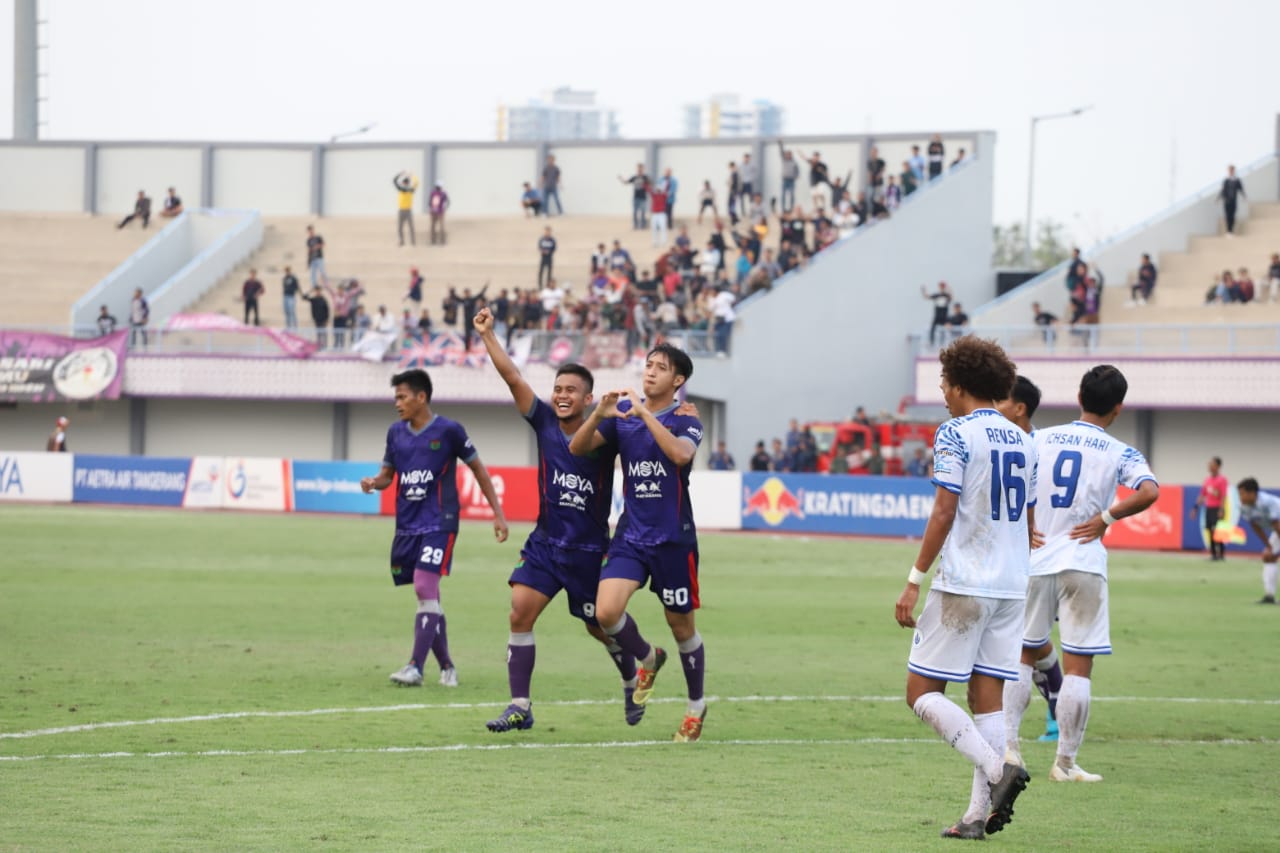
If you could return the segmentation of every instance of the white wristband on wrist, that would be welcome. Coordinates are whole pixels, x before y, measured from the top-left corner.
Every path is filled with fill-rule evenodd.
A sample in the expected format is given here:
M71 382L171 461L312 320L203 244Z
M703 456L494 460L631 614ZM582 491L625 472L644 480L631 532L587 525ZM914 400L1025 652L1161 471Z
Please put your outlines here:
M920 571L913 566L910 571L908 578L908 583L921 586L927 577L927 573Z
M1115 523L1117 520L1108 509L1104 509L1100 514L1100 516L1104 522L1108 527Z

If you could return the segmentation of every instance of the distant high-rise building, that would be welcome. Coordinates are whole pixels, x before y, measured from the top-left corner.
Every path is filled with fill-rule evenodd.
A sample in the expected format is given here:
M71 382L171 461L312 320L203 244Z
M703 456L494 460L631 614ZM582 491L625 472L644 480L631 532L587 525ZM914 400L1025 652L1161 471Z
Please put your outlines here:
M784 121L784 111L782 107L764 99L758 99L744 105L736 94L723 93L714 95L705 102L698 104L687 104L683 109L683 137L688 138L725 138L781 135Z
M595 104L595 92L575 90L568 87L561 87L522 106L502 105L499 110L497 139L503 141L597 140L618 138L620 134L615 111Z

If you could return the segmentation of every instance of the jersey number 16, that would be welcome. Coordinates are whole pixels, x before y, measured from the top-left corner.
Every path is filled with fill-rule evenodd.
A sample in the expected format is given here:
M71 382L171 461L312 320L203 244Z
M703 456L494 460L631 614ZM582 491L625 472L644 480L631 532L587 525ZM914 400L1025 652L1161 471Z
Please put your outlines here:
M1018 470L1025 471L1027 466L1024 453L1017 451L1001 452L992 450L990 456L992 466L991 485L991 519L997 521L1001 519L1002 509L1006 511L1007 520L1011 522L1019 522L1025 506L1027 497L1026 477Z

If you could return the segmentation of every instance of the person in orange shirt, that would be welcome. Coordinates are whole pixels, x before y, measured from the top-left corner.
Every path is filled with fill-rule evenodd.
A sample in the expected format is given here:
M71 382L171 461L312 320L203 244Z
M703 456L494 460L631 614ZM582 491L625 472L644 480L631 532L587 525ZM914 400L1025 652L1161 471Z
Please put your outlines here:
M1204 507L1204 521L1211 552L1211 561L1220 561L1225 559L1225 544L1214 541L1214 530L1223 513L1224 503L1229 485L1226 477L1221 474L1222 458L1214 456L1208 463L1209 476L1205 480L1196 501L1196 508ZM1192 509L1192 519L1196 511Z

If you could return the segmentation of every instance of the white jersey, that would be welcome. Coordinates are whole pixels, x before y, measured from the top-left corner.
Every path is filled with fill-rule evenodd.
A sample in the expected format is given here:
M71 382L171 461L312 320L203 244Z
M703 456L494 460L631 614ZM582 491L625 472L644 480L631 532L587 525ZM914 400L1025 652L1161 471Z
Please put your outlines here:
M1251 506L1240 503L1240 517L1242 521L1251 524L1257 524L1269 531L1274 529L1274 524L1280 521L1280 497L1267 492L1259 491L1255 503Z
M960 496L954 523L942 549L940 567L931 588L958 594L1001 599L1023 599L1026 595L1029 564L1029 541L1025 509L1036 502L1036 460L1031 438L993 409L979 409L966 416L952 419L939 427L935 439L934 484Z
M1135 490L1145 481L1157 482L1145 458L1140 452L1109 435L1100 427L1077 420L1069 424L1038 430L1034 437L1038 460L1038 480L1036 526L1045 536L1045 545L1031 552L1031 575L1048 575L1070 569L1107 576L1107 553L1101 538L1084 544L1069 537L1071 529L1111 507L1119 484Z

